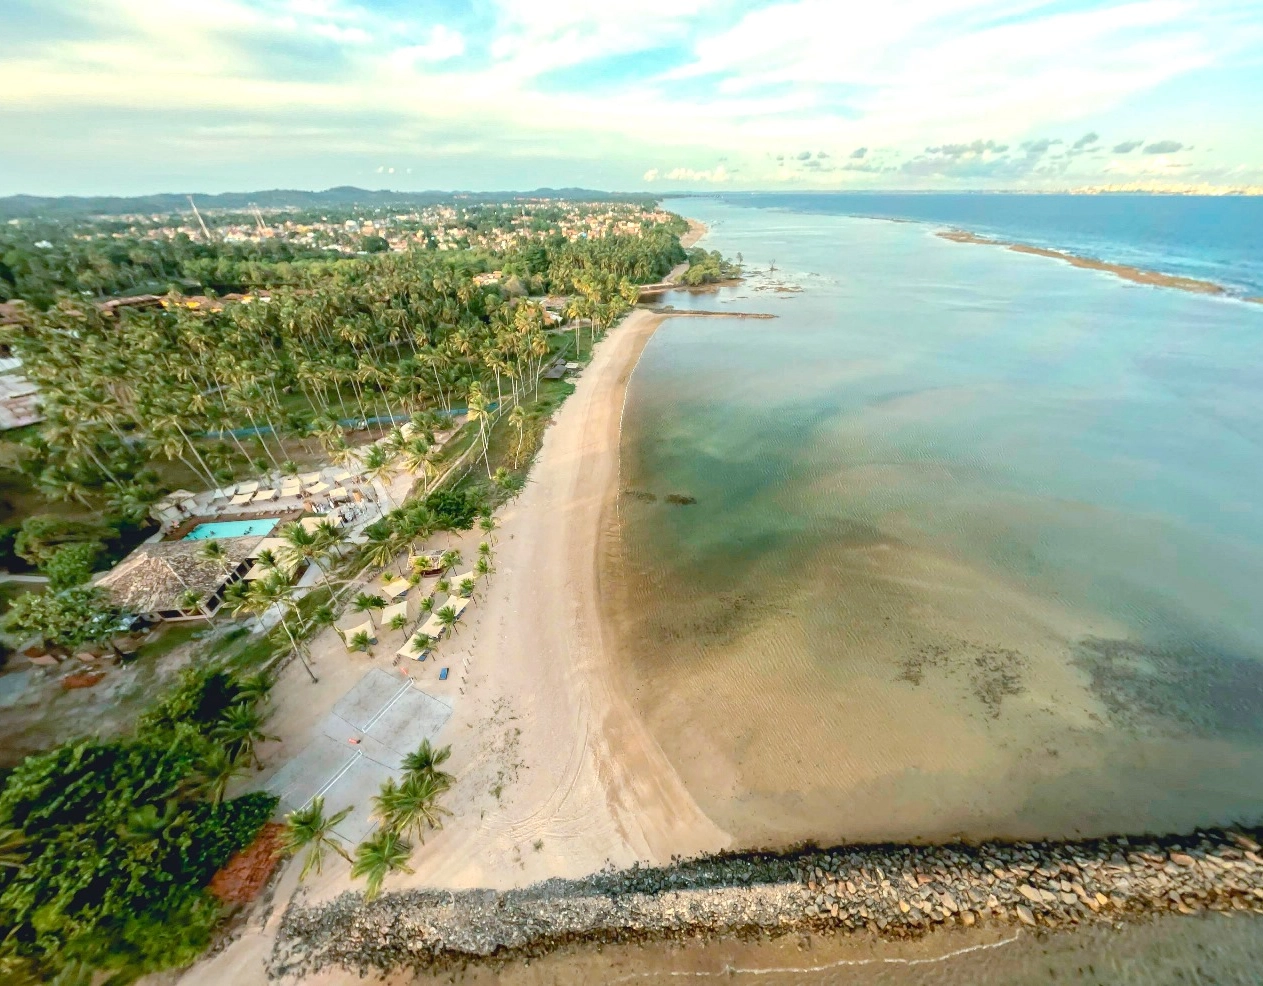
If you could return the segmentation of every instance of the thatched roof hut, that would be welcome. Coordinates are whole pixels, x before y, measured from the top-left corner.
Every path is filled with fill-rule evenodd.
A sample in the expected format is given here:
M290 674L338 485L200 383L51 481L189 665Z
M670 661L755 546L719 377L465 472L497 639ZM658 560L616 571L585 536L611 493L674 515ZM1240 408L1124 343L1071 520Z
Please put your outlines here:
M224 552L222 560L204 557L206 540L183 540L143 544L95 583L106 592L113 603L126 612L154 619L188 619L213 615L220 605L224 586L240 578L261 539L255 536L218 541ZM182 605L182 597L191 590L203 600L196 610L186 610Z

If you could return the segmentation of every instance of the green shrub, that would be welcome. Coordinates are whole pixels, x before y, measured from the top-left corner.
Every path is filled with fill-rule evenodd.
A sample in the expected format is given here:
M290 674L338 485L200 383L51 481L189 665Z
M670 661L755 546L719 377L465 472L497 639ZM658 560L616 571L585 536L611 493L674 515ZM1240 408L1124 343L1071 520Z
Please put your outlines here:
M426 499L425 506L434 514L437 529L468 530L473 527L482 505L480 497L470 491L464 490L440 490L430 494Z

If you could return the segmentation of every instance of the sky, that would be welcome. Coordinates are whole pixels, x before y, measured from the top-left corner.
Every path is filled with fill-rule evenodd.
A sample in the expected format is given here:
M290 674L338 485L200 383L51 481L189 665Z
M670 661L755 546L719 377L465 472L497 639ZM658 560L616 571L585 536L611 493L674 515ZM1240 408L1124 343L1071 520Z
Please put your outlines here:
M0 194L127 194L355 185L367 188L505 190L547 186L652 191L768 189L1052 189L1136 183L1263 185L1263 0L430 0L0 0Z

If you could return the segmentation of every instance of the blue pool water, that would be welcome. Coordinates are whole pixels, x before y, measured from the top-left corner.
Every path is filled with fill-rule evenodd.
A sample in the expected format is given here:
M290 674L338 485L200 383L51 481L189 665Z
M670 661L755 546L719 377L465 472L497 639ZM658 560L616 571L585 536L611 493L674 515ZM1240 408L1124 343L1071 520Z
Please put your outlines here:
M254 536L267 536L279 523L279 518L260 518L249 520L200 524L185 536L184 540L221 539Z

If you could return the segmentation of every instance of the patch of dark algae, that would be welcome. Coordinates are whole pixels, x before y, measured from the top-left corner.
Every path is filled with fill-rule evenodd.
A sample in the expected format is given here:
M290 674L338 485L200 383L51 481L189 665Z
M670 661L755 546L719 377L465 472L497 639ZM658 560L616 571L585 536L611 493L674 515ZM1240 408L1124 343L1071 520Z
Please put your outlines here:
M719 937L757 939L807 931L836 934L867 933L892 939L915 938L943 925L1018 924L1041 930L1132 919L1158 912L1263 911L1263 862L1257 829L1199 831L1186 836L1111 838L1068 842L841 846L823 850L809 846L781 853L730 853L677 862L665 867L603 871L581 880L555 879L517 890L417 891L389 893L367 902L360 893L347 893L324 905L306 906L297 898L284 915L268 969L271 977L302 976L336 965L364 974L403 968L437 971L537 957L570 945L680 941Z

